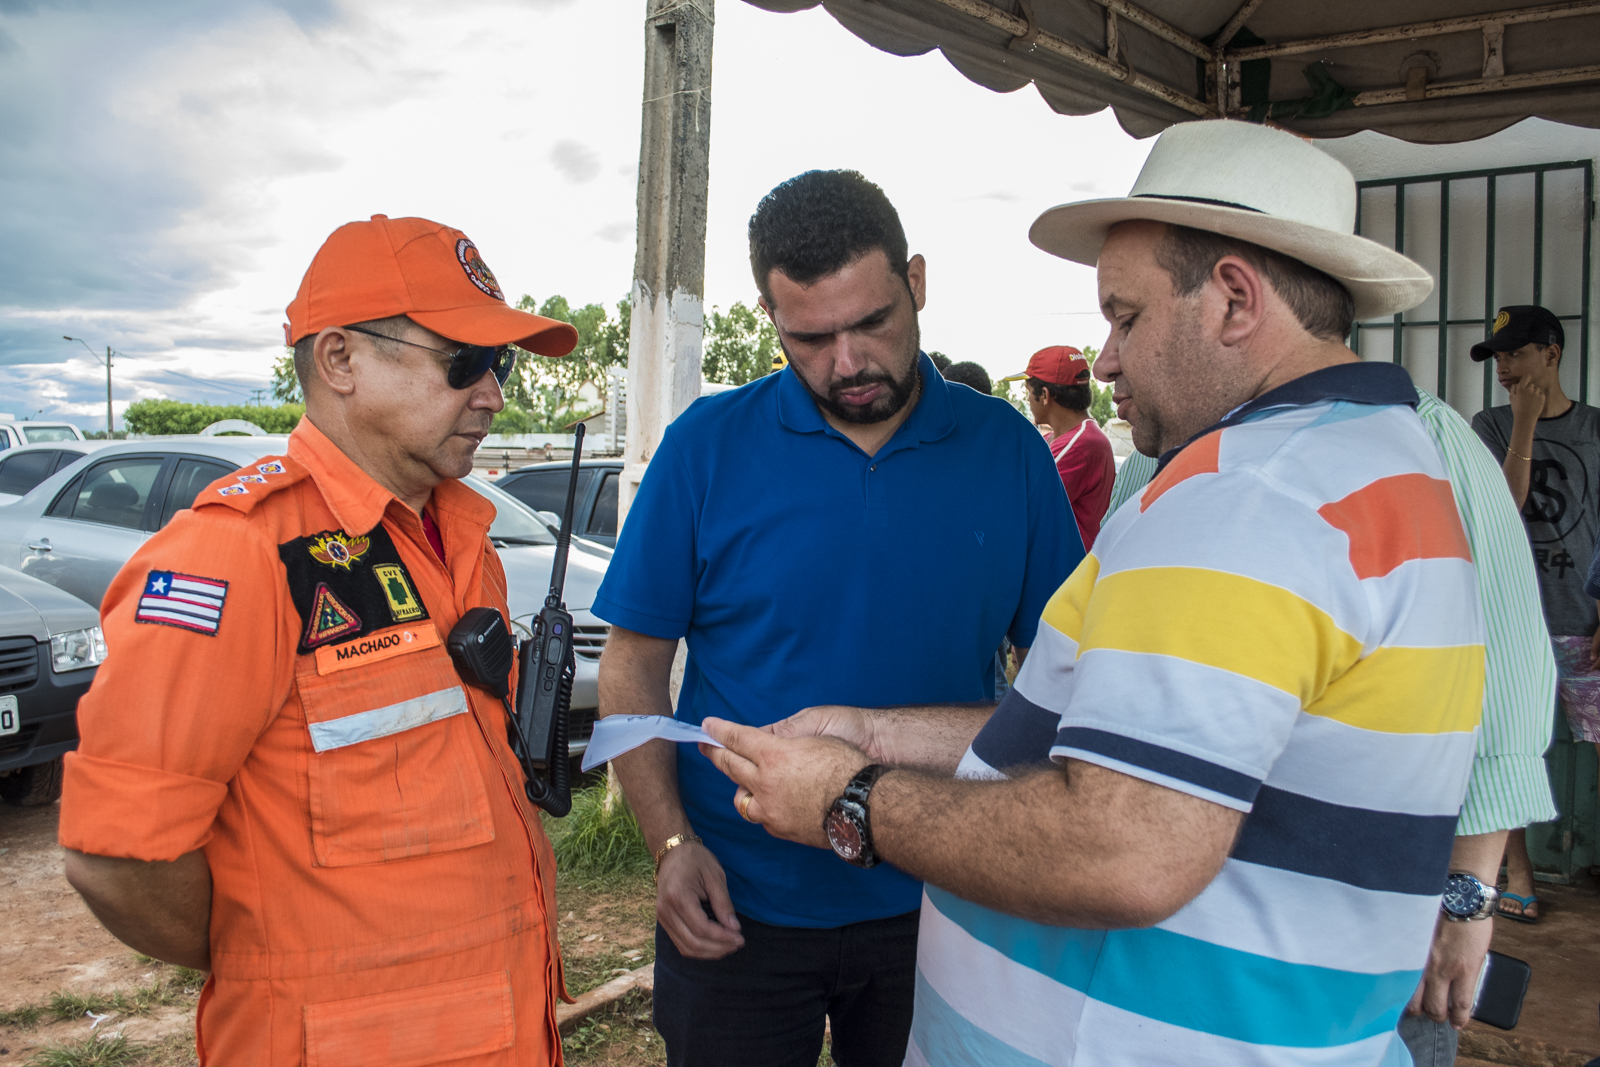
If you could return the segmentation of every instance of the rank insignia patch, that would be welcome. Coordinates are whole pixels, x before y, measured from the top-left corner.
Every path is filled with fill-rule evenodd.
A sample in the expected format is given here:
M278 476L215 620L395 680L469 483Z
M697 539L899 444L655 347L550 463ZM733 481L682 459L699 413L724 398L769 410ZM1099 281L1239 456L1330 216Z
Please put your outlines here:
M264 476L258 475L238 475L237 481L243 483L264 483L268 480Z
M137 609L135 622L173 626L212 636L217 635L228 589L228 582L173 572L152 570L147 576L146 584Z
M286 473L286 468L280 461L273 461L268 463L258 465L256 469L263 475L282 474Z
M379 582L389 607L391 616L396 623L422 618L425 613L404 569L400 565L386 565L374 566L373 575Z
M355 612L343 603L331 592L326 584L319 583L313 596L308 626L301 642L309 649L362 630L362 622Z
M249 490L244 485L238 484L234 484L218 488L218 494L225 496L248 494Z
M352 564L359 561L368 552L370 541L365 537L351 537L341 530L317 535L310 539L308 550L311 557L318 562L331 567L349 570Z

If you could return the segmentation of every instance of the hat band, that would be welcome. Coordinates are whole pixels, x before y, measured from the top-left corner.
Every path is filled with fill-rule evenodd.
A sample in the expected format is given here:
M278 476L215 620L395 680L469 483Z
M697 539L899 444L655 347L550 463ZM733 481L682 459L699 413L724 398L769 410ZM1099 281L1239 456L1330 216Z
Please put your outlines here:
M1132 198L1143 198L1182 201L1249 211L1254 213L1267 214L1260 209L1239 203L1202 197L1161 194L1132 194Z

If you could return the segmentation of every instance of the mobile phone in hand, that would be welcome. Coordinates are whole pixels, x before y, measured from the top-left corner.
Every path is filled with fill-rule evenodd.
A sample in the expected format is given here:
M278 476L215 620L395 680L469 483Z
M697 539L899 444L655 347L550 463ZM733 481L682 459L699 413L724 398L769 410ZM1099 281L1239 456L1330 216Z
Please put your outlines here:
M1490 950L1487 955L1480 975L1471 1018L1505 1030L1511 1030L1516 1026L1531 976L1531 967L1527 962Z

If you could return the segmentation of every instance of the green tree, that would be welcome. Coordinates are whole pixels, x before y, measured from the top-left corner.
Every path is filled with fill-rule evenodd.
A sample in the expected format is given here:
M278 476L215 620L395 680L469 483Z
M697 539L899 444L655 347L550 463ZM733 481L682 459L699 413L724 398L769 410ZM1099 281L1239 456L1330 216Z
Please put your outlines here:
M274 398L282 403L303 404L304 400L299 380L294 367L293 348L287 348L285 354L274 361L272 380L272 393Z
M125 427L132 433L157 435L180 434L196 434L211 424L228 419L240 419L253 423L269 433L286 434L292 431L304 413L303 404L286 404L273 408L260 406L196 404L164 399L147 399L130 404L124 415Z
M1091 382L1092 400L1089 413L1103 429L1109 419L1115 418L1115 408L1112 398L1113 388L1092 378ZM1083 350L1084 357L1092 368L1100 349L1087 345Z
M774 357L780 349L776 331L767 315L758 308L753 309L737 301L724 314L713 308L707 318L702 355L702 374L707 381L739 386L770 373Z
M591 386L602 399L606 395L610 369L626 367L631 306L628 297L618 302L614 319L601 304L591 304L575 309L560 295L551 296L542 305L526 294L517 302L517 308L574 325L579 335L576 348L565 357L545 357L521 350L517 365L505 386L506 401L526 414L532 429L506 432L557 432L565 425L597 409L596 402L581 397L582 389Z

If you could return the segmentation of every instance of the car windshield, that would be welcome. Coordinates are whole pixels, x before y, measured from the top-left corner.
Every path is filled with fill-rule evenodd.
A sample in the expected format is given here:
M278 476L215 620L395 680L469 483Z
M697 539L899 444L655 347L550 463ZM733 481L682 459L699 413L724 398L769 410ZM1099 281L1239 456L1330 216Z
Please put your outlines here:
M52 426L37 427L26 426L22 429L29 443L38 443L79 440L70 427Z
M556 539L534 512L510 495L477 476L468 476L462 481L496 506L497 514L489 532L491 539L512 544L554 545Z

